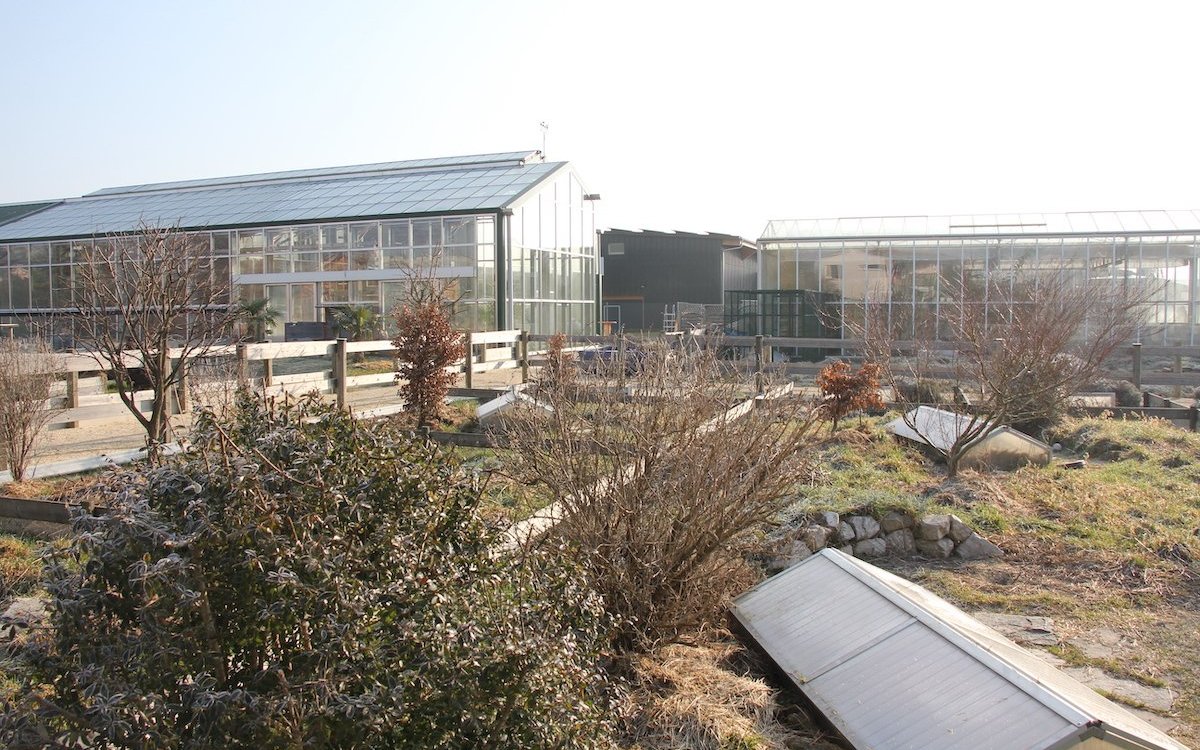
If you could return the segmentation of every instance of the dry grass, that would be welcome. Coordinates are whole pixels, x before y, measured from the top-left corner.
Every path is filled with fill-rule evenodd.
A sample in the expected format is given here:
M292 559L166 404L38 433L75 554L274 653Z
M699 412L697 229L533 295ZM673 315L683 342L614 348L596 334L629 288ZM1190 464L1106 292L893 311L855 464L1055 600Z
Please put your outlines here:
M640 657L631 665L632 683L622 702L621 720L623 739L621 746L627 750L671 750L684 747L695 750L783 750L787 748L834 748L799 712L781 700L777 691L765 682L756 662L726 633L718 633L696 643L676 643Z

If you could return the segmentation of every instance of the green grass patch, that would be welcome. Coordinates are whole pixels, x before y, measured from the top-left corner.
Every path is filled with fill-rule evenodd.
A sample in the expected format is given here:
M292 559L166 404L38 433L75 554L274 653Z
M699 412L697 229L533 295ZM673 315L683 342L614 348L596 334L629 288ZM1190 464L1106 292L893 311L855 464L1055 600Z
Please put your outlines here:
M39 556L42 542L24 537L7 534L0 534L0 604L13 596L19 596L31 593L37 589L42 564Z

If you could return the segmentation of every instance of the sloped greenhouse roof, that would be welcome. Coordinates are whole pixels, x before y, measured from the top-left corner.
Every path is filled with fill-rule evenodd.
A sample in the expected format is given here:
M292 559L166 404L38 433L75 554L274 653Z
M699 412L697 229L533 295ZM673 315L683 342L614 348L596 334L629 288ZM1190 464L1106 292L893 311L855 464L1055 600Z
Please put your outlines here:
M440 213L498 210L505 207L566 163L544 162L537 151L394 162L109 188L71 199L0 226L0 242L88 236L135 231L141 223L194 229Z
M1144 210L1137 211L1077 212L1057 214L1031 213L925 216L889 216L775 220L768 222L759 241L790 239L818 240L827 239L923 237L954 237L1024 235L1083 235L1200 233L1200 210Z

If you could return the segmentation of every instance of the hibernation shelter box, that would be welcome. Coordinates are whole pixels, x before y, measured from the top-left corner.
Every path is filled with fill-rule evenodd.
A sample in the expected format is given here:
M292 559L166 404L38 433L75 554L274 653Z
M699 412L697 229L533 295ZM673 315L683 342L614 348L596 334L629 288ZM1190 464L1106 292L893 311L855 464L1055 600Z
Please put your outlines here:
M1050 446L1011 427L1001 426L973 443L965 453L960 463L961 467L1012 469L1028 464L1048 465L1053 452ZM885 426L897 437L934 448L940 452L946 452L965 431L973 428L971 416L942 410L927 406L920 406Z
M1188 750L1180 743L921 587L829 547L745 592L733 602L732 613L751 640L760 647L856 750L1016 750L1105 749Z
M512 386L496 398L482 404L478 407L476 415L477 420L481 427L502 429L506 418L510 417L517 409L522 407L538 409L552 413L553 409L550 405L539 402L535 397L526 392L522 386Z

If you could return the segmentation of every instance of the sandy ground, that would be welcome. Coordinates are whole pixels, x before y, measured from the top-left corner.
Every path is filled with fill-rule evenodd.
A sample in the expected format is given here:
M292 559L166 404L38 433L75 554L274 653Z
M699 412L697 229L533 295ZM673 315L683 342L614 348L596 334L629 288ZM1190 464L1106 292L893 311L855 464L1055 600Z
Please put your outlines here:
M38 441L35 463L60 461L104 454L114 451L136 448L144 445L144 434L138 422L132 415L115 419L86 421L75 428L63 428L43 432ZM399 402L395 385L352 389L348 394L352 410L361 410ZM474 374L472 386L478 388L500 388L521 382L520 369L507 369ZM172 419L175 429L185 434L191 422L191 415L178 415ZM459 388L466 384L461 376L456 384ZM325 397L332 401L332 396Z

